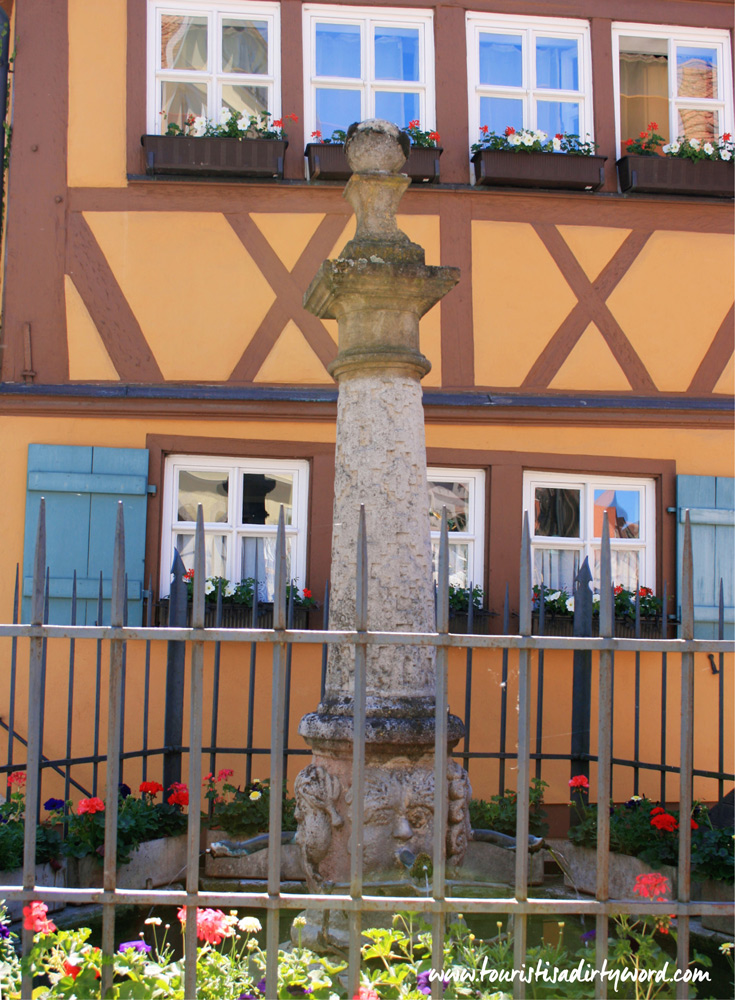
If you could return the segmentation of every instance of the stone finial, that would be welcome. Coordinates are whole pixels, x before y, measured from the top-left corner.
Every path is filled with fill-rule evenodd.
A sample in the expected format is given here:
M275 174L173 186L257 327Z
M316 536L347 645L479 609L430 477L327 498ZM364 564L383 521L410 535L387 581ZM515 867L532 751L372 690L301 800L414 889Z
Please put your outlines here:
M410 152L410 141L407 135L390 122L378 119L370 119L362 122L352 124L348 130L345 145L345 151L348 163L354 173L385 173L396 174L404 164Z

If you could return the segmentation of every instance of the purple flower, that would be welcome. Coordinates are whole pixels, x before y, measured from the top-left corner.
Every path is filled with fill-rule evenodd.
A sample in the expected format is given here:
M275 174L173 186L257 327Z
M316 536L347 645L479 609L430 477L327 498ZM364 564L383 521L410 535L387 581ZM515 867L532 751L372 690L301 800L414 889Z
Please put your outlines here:
M427 996L431 996L431 984L430 973L428 970L418 974L417 979L417 990ZM442 982L442 987L445 991L449 981L447 977L443 977Z
M152 949L150 945L139 939L121 943L118 950L121 954L128 950L132 949L141 953L150 953Z
M596 940L596 929L592 929L582 934L580 940L583 942L588 943L592 942Z
M0 939L8 939L10 936L10 931L9 927L3 924L0 924Z
M254 987L256 993L243 993L238 996L237 1000L258 1000L265 995L266 981L263 977Z
M52 798L49 798L44 804L44 809L50 812L63 810L65 806L65 800Z
M118 786L119 792L120 797L124 799L128 797L131 793L131 789L128 785L124 783L120 783Z

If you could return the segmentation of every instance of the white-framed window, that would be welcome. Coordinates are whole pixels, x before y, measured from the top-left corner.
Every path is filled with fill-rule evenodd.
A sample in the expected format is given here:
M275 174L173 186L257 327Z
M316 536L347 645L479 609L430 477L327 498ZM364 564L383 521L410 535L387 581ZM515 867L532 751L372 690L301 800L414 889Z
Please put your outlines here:
M482 125L501 135L507 127L543 130L550 136L563 132L593 138L591 57L589 25L586 21L555 18L531 18L469 12L467 16L467 37L470 135L474 142Z
M614 584L633 590L639 585L655 589L655 485L653 480L611 476L590 476L529 471L524 473L523 505L529 517L533 566L533 582L549 589L564 589L571 594L575 577L584 559L588 558L595 591L599 591L600 549L603 522L606 516L609 526Z
M182 127L188 115L204 116L218 122L222 107L249 115L268 110L276 119L280 117L280 4L265 2L222 2L218 0L176 0L166 3L161 0L148 0L148 129L151 134L163 133L170 122Z
M657 132L668 142L681 137L709 140L733 129L732 76L729 32L712 29L700 29L655 25L615 23L612 30L614 78L619 149L628 138L635 138L653 122L657 124Z
M207 577L224 577L235 585L248 577L257 579L260 601L273 601L276 536L280 506L284 508L287 547L287 576L301 587L305 585L307 512L309 464L305 461L248 459L174 454L166 460L163 502L161 596L168 594L170 587L170 571L176 547L187 569L193 568L197 504L202 503L205 526Z
M350 124L369 118L387 119L401 127L418 118L424 128L435 128L433 18L432 11L373 7L369 8L306 4L303 8L304 22L304 80L306 135L318 130L327 139L335 129L346 130Z
M429 491L429 510L432 551L435 573L438 559L442 510L447 507L449 551L449 585L465 589L471 585L483 587L484 579L485 489L485 474L482 470L429 467L427 474Z

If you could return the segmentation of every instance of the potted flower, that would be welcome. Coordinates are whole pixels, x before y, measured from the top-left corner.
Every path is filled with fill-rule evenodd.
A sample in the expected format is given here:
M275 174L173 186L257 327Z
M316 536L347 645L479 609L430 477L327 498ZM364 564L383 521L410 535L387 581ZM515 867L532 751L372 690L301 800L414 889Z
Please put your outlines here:
M289 114L282 119L272 120L269 111L247 116L234 109L222 107L219 122L215 123L202 116L189 115L181 127L173 122L168 125L163 135L143 135L140 141L145 151L146 173L154 175L181 175L255 177L283 177L283 160L288 143L283 121L298 121L297 116Z
M457 634L465 634L471 631L474 634L488 634L490 621L493 613L482 608L483 598L483 591L481 587L465 588L449 585L449 632ZM472 608L472 618L470 631L470 603Z
M604 164L607 157L595 155L596 144L571 133L558 133L550 139L544 131L525 129L518 131L509 125L502 135L498 135L483 124L480 128L480 139L471 147L477 185L584 190L597 190L604 182Z
M311 142L307 144L305 151L309 170L309 180L333 180L346 181L352 175L343 149L347 136L346 130L337 129L328 137L324 137L320 129L311 133ZM411 120L404 130L411 140L411 149L403 170L415 182L440 182L439 164L439 158L443 150L439 145L440 137L438 132L421 130L420 120Z
M696 138L680 138L666 145L664 137L657 133L658 123L653 122L634 139L630 138L625 141L625 154L617 163L621 191L629 192L732 197L735 191L735 171L733 167L735 146L730 133L725 133L718 138L703 142Z
M663 625L662 616L663 612L662 601L648 587L640 587L637 592L619 585L614 588L614 613L615 619L614 632L617 637L635 637L636 597L640 608L640 636L644 638L659 638L662 634ZM551 590L534 585L533 589L532 606L532 634L541 634L540 612L542 595L544 615L543 635L573 635L574 599L565 589ZM591 636L599 635L600 594L595 592L592 596L592 611Z
M253 600L256 582L252 577L246 578L236 584L223 577L212 576L205 580L205 627L240 628L273 628L273 602L257 601L257 620L253 623ZM300 590L293 580L286 588L287 610L290 602L293 606L293 627L297 629L308 629L308 612L319 607L308 586ZM187 624L190 628L193 605L194 570L190 568L183 577L187 590ZM170 598L163 598L158 605L158 624L167 625L169 621ZM218 623L218 598L221 593L220 615Z

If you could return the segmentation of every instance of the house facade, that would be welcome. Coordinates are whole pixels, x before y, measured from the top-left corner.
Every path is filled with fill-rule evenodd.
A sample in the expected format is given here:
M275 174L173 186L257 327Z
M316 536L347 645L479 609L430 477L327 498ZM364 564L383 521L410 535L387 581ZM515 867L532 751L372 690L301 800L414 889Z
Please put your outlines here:
M667 613L675 616L682 509L694 508L697 635L716 637L719 582L724 581L726 636L733 624L733 201L703 194L621 192L616 165L627 141L654 122L667 142L685 134L703 141L734 132L732 4L710 0L600 0L591 7L580 0L338 4L289 0L21 0L3 5L10 17L12 147L6 181L0 410L6 513L0 568L0 605L9 616L16 564L27 603L38 500L46 496L49 521L50 621L68 621L72 576L77 572L78 622L95 622L100 572L109 597L114 507L125 501L129 621L141 622L144 595L167 596L174 547L190 566L196 503L205 504L208 575L236 582L256 575L266 601L277 510L286 505L291 579L321 598L329 572L336 392L327 368L337 352L336 322L319 320L302 309L302 294L324 258L336 256L355 230L341 182L309 176L305 146L358 119L382 117L440 133L440 178L414 182L401 202L399 225L426 250L427 263L460 266L461 283L421 320L421 347L433 366L423 383L432 510L450 507L452 575L458 587L482 586L486 608L501 612L507 583L514 609L523 511L530 511L535 581L567 591L585 556L594 575L604 510L611 521L615 582L668 594ZM275 177L158 173L141 140L194 117L218 119L222 108L284 120L289 144ZM469 155L482 127L578 134L596 144L603 171L593 190L480 183Z

